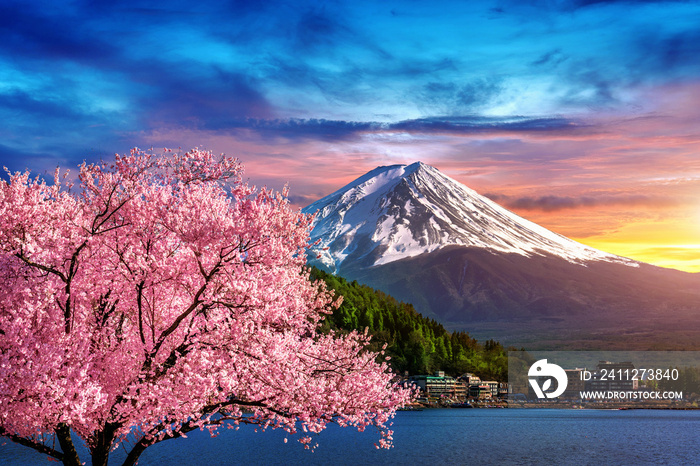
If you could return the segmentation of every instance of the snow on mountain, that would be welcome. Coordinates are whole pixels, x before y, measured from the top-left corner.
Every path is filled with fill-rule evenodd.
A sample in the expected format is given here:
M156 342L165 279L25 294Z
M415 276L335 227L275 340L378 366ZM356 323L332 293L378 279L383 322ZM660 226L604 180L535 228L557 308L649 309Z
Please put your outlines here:
M484 248L494 251L524 255L551 254L573 263L584 264L588 261L607 261L638 267L637 262L597 250L550 231L511 212L430 166L417 162L410 165L398 165L378 167L338 190L303 209L305 213L316 213L312 235L312 240L321 240L312 253L320 256L316 261L335 273L347 259L367 266L380 265L430 252L452 245Z

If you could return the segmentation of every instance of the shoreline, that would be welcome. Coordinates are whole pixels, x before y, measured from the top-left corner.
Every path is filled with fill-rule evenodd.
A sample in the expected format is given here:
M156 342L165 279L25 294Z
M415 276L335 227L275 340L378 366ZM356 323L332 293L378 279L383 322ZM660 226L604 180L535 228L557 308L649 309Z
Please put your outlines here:
M442 405L430 403L415 403L399 410L402 411L416 411L438 409L502 409L506 408L515 409L562 409L581 410L581 409L592 410L685 410L689 411L700 410L700 406L694 405L689 402L677 403L672 402L646 403L642 405L631 403L622 403L588 402L584 403L564 402L548 402L544 403L530 402L509 402L501 400L496 402L490 403L478 402L470 403L470 406L460 406Z

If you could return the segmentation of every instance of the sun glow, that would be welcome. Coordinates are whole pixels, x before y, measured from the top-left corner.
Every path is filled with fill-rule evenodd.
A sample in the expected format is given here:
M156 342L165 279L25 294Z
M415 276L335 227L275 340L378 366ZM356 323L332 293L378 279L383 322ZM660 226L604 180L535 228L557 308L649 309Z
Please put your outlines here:
M671 268L694 273L700 272L700 244L678 244L626 243L610 242L603 240L580 240L585 244L618 255L654 265L667 268Z
M624 211L620 209L597 209L581 209L575 212L556 212L549 214L541 214L536 217L536 222L579 242L603 251L658 266L696 273L700 272L700 222L694 221L692 208L688 208L672 211L658 208L636 211Z

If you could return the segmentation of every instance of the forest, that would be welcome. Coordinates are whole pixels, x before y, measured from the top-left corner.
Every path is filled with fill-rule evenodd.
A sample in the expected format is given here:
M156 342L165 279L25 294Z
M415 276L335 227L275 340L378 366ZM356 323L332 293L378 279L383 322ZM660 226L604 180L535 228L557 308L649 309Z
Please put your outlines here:
M321 279L338 295L343 296L343 302L321 325L322 331L363 331L367 329L373 337L369 350L379 351L386 342L386 354L391 358L389 362L396 373L412 375L431 374L438 370L443 371L448 375L455 376L470 372L485 380L507 381L507 349L494 339L481 343L463 331L449 332L439 323L418 313L411 304L398 301L390 295L354 281L350 282L341 277L327 273L316 268L311 268L311 279Z

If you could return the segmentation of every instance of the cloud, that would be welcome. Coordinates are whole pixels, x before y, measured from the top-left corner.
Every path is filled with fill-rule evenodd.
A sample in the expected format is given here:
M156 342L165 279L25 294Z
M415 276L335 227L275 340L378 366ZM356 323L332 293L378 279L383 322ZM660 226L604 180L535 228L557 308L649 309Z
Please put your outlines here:
M318 119L247 119L227 122L234 131L243 129L255 131L265 137L284 137L290 139L317 139L328 141L349 140L368 133L390 133L399 132L417 134L451 134L456 136L515 133L536 133L587 132L593 131L594 127L575 120L558 117L543 117L539 118L517 117L502 118L471 116L462 117L428 118L408 120L391 123L372 121L367 122Z
M58 166L64 168L73 169L78 165L79 161L74 161L68 162L66 158L57 158L55 153L39 151L28 151L22 148L18 148L3 144L0 144L0 178L7 179L6 173L3 167L6 167L11 172L30 170L33 175L38 175L42 176L49 175L47 179L52 179L54 169Z
M152 74L148 71L139 76L141 83L145 88L145 94L138 103L138 107L144 110L142 122L146 128L162 125L171 126L191 126L195 128L211 130L219 130L236 126L239 121L248 118L269 118L273 112L272 107L258 88L256 81L252 78L243 74L224 70L217 67L211 67L203 78L195 76L196 72L183 71L178 73L160 74Z
M32 9L32 3L18 3L8 2L0 5L0 50L15 57L22 56L34 59L55 61L64 59L81 62L106 61L118 53L114 45L89 29L81 16L61 11L60 7L41 9ZM49 14L44 13L50 10Z
M666 78L690 73L694 75L700 70L700 62L698 58L700 51L700 30L676 30L650 29L639 33L635 38L633 42L640 53L635 56L637 65L647 73L652 73L656 76L665 76Z
M320 195L289 195L288 198L291 204L297 206L303 206L301 207L307 206L311 204L324 196Z
M530 0L526 2L522 2L517 0L499 0L499 8L492 8L492 11L502 13L506 11L520 11L529 9L538 10L542 12L575 12L582 9L625 8L626 9L636 6L647 5L659 5L684 3L684 0L564 0L553 2L549 0Z
M514 197L488 192L485 196L496 202L500 203L509 208L520 210L551 212L573 209L612 206L659 208L673 207L681 204L674 199L662 197L653 197L642 195L623 195L587 196L575 197L550 195L538 197Z
M656 4L673 3L678 3L680 0L572 0L569 4L575 8L583 8L593 6L604 6L616 4L630 5Z
M16 114L24 114L38 122L43 121L57 119L78 119L83 116L79 113L74 111L67 103L58 101L44 100L21 90L11 90L4 93L0 93L0 112L4 111Z
M558 48L543 54L530 64L537 66L546 66L555 67L568 59L568 56L564 55L561 50L562 49Z
M34 89L26 90L11 88L0 91L0 134L4 149L0 153L3 162L14 169L23 169L28 167L34 170L42 170L49 166L64 165L68 159L71 167L86 158L91 158L113 154L115 150L124 151L136 142L127 143L129 124L133 122L127 116L100 106L100 102L89 101L90 89L83 95L79 83L71 83L70 87L63 83L65 87L62 94L53 95L43 91L53 85L55 81L50 80Z
M332 45L339 35L349 32L347 27L341 24L337 16L328 13L326 8L319 7L307 10L301 15L296 26L296 33L297 47L301 49L310 50L315 50L321 47Z
M532 117L518 116L501 118L495 117L471 116L441 118L437 117L408 120L388 125L386 129L419 132L444 132L460 134L472 134L508 132L545 132L572 131L585 128L589 126L575 120L561 117Z
M692 261L700 261L700 247L697 245L690 245L686 246L680 245L675 246L668 246L645 248L638 251L640 255L658 256L675 260Z
M429 82L423 86L420 97L427 108L433 111L437 110L440 114L453 114L460 115L486 106L496 98L503 90L501 80L496 78L479 78L463 84L459 84L452 82Z
M232 126L237 129L249 129L271 139L281 137L289 139L317 139L325 141L335 141L351 139L361 133L379 131L384 127L381 123L373 122L357 122L337 120L313 119L276 119L272 120L258 119L245 119L237 122Z

